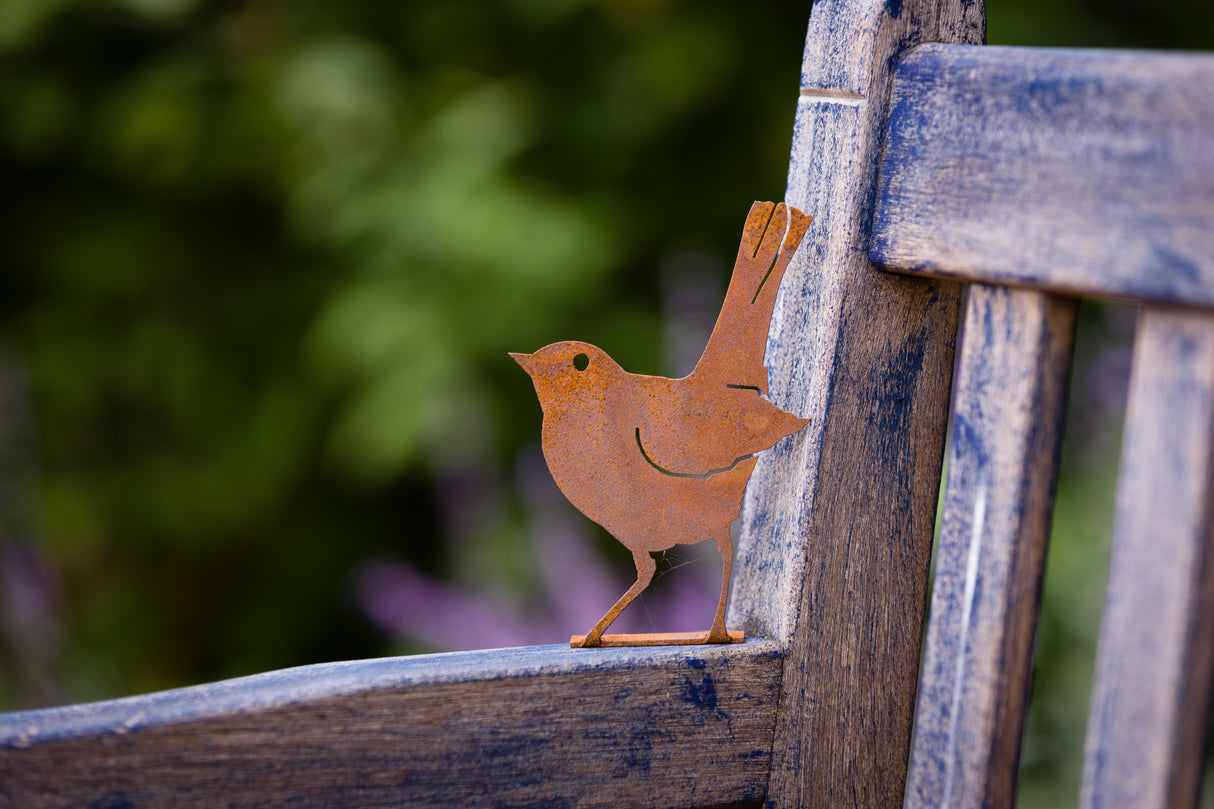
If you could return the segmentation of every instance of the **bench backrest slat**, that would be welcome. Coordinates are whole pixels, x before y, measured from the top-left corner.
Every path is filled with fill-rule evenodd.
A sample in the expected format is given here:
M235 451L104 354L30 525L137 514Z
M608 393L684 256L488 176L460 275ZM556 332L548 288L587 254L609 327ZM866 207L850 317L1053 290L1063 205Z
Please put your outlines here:
M1214 513L1214 317L1208 313L1147 309L1140 318L1120 469L1110 565L1087 738L1082 806L1086 809L1165 809L1195 806L1202 764L1202 746L1209 707L1214 641L1214 559L1210 521Z
M875 261L888 267L980 282L1026 285L1087 296L1214 306L1214 55L1199 55L933 45L914 50L898 65L871 249Z
M1077 302L1031 291L974 285L970 288L958 376L941 533L906 800L907 809L952 806L1011 807L1015 786L1057 466Z

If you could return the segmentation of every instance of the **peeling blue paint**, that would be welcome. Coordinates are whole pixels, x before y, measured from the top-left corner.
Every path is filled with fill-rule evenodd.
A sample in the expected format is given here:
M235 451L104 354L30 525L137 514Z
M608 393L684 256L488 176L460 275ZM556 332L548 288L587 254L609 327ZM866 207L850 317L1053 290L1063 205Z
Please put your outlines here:
M711 675L705 674L698 685L689 678L684 679L685 685L682 699L686 703L694 705L699 708L716 711L718 707L718 698L714 680Z
M1182 279L1187 282L1198 283L1201 277L1201 271L1192 259L1175 252L1161 244L1153 244L1152 249L1152 257L1158 266L1159 275L1178 281Z
M630 735L630 743L624 758L624 762L628 769L635 772L650 772L652 764L652 730L647 727L637 727Z

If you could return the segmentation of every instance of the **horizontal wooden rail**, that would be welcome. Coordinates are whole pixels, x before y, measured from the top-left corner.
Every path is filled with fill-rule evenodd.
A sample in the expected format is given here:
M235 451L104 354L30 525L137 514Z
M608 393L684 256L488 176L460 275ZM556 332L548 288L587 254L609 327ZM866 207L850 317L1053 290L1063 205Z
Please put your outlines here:
M110 806L168 807L273 806L413 807L418 806L697 806L761 804L766 790L783 653L772 640L721 646L580 650L551 646L324 664L107 702L0 715L0 804L25 807Z
M929 45L913 50L896 69L869 254L875 263L900 271L996 284L1027 285L1062 293L1211 307L1214 297L1214 55Z

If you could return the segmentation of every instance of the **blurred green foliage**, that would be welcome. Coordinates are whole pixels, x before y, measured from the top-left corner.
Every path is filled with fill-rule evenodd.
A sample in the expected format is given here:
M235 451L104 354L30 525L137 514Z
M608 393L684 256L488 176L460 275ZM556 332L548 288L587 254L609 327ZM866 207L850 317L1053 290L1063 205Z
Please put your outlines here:
M65 636L56 675L62 700L113 695L394 648L351 603L349 577L360 562L384 554L526 601L529 580L518 555L522 523L511 477L518 451L536 440L539 415L526 379L504 355L574 334L603 343L631 369L661 371L660 264L664 255L690 249L729 256L750 201L781 196L805 8L742 8L730 2L595 2L566 0L297 3L172 0L8 0L0 11L0 250L3 338L28 370L41 465L39 520L14 531L40 537L52 561ZM446 503L470 480L493 491L478 502ZM20 705L22 688L9 682L3 701ZM495 511L471 527L464 512Z
M534 584L524 560L526 509L514 487L515 464L537 440L540 417L527 381L504 354L575 336L605 346L630 371L672 372L660 308L686 256L717 256L696 265L722 286L749 202L781 198L808 3L710 0L448 0L301 2L278 0L3 0L0 16L0 345L13 356L0 389L7 447L34 446L21 463L0 449L2 544L40 548L43 589L6 620L7 666L0 666L0 708L113 696L318 661L421 649L375 630L351 597L351 577L366 560L387 556L525 605ZM1037 679L1045 708L1035 708L1025 763L1032 801L1071 789L1055 762L1073 767L1075 726L1082 734L1091 625L1068 629L1069 615L1093 613L1101 589L1089 574L1107 536L1108 460L1116 455L1116 391L1113 405L1072 411L1072 420L1096 425L1068 448L1052 560ZM1214 16L1205 0L1156 4L1148 0L991 0L988 10L991 43L1214 49ZM1095 308L1085 318L1096 333L1118 333ZM23 669L22 654L45 663Z

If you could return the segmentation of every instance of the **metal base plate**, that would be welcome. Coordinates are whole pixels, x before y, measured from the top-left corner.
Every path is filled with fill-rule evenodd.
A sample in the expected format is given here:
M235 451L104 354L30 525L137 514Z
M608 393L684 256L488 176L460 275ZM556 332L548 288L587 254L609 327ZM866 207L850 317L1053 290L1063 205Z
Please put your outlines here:
M699 645L708 643L708 632L687 632L683 633L635 634L606 634L602 636L597 647L659 646L674 645ZM570 647L575 648L584 648L585 635L576 635L571 637ZM744 642L744 631L729 631L729 642L734 643Z

